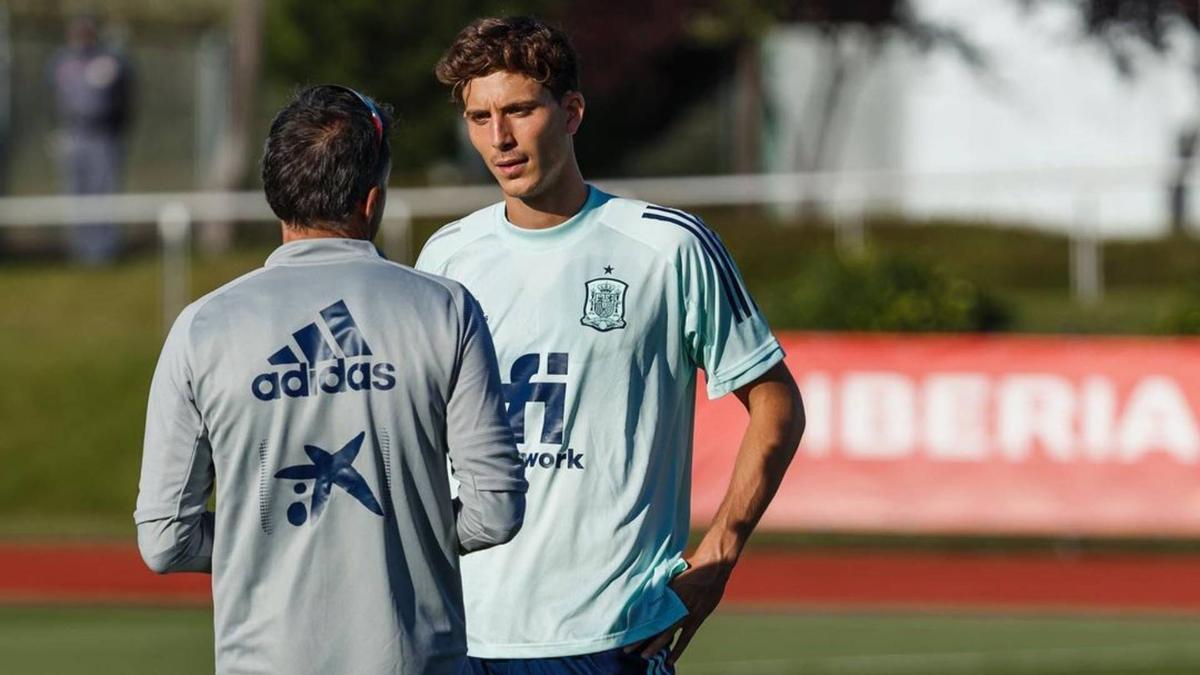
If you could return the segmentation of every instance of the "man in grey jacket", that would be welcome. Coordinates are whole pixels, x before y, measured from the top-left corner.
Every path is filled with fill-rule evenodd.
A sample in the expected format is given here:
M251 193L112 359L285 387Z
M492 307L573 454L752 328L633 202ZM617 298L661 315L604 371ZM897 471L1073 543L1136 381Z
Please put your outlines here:
M387 138L390 113L351 89L327 85L306 89L276 116L266 144L262 173L268 202L282 223L283 245L258 269L199 299L180 315L166 341L151 386L136 520L141 554L154 572L212 572L218 673L456 673L466 652L458 555L509 541L522 524L526 485L506 416L492 341L480 305L460 284L386 261L371 244L382 216L391 158ZM459 488L452 499L446 456ZM205 509L216 482L216 513Z

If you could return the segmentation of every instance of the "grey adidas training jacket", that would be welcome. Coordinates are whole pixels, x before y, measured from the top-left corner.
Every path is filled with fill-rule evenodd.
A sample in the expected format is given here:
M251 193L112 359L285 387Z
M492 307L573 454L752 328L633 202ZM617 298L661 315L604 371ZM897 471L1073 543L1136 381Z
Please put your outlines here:
M142 557L156 572L212 570L218 673L338 673L454 673L466 652L458 555L510 540L522 522L526 484L505 416L493 345L480 307L460 284L383 260L369 241L318 238L288 243L274 252L263 267L196 301L179 316L166 341L151 386L136 520ZM446 456L459 486L460 503L452 504ZM205 510L216 480L216 515Z

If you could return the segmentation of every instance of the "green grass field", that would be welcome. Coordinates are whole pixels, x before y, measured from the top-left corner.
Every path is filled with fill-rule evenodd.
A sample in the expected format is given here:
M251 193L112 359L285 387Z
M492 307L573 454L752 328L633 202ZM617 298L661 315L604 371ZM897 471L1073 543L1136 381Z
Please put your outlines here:
M1200 671L1200 619L886 615L748 613L724 612L710 618L679 665L681 674L745 675L903 675L1080 675L1099 673L1114 675L1181 675ZM211 613L207 610L80 608L8 608L0 609L0 671L14 675L163 675L197 675L213 672Z

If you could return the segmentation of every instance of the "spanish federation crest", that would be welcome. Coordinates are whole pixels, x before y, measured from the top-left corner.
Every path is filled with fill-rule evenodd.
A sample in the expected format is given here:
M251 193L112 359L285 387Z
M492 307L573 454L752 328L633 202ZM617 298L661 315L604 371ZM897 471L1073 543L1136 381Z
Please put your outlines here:
M585 301L581 323L602 332L626 328L625 315L625 296L628 286L625 282L611 278L598 278L586 282Z

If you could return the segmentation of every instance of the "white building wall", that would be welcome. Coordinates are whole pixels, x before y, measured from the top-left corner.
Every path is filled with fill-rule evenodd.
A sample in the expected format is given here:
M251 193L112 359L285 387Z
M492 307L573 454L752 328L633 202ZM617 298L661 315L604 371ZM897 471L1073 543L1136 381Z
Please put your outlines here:
M1165 231L1168 215L1166 167L1173 161L1177 130L1197 115L1198 84L1186 48L1169 58L1143 53L1136 78L1122 78L1101 46L1080 36L1075 14L1060 4L1023 12L1016 2L993 0L913 0L920 17L958 28L988 56L988 68L977 71L948 49L919 54L901 45L892 45L865 81L845 120L850 125L842 151L826 170L894 170L908 177L892 204L912 217L951 216L1025 222L1065 230L1082 222L1108 236L1149 236ZM769 37L764 50L769 96L778 114L767 118L781 125L805 125L809 114L797 101L811 93L821 56L814 34L789 28ZM798 168L776 156L768 158L767 170L786 171ZM1096 168L1124 168L1097 178ZM775 141L786 140L787 133L775 132ZM1181 45L1189 45L1186 35L1179 35ZM795 74L787 81L779 73Z

